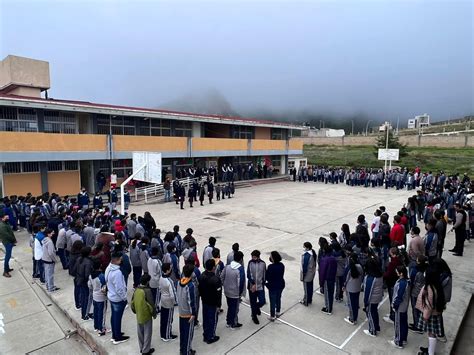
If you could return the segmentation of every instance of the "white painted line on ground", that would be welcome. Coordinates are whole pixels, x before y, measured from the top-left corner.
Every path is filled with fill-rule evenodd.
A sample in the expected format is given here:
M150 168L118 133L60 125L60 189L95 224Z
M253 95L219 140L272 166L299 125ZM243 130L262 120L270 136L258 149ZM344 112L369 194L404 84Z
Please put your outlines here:
M286 233L286 232L282 234L272 238L266 240L247 247L242 249L243 250L248 250L252 249L257 246L263 244L267 243L268 242L273 240L278 239L286 235L289 235L289 233Z
M327 340L307 331L288 322L284 320L280 317L281 318L276 318L276 320L286 325L303 333L307 335L323 342L329 345L338 349L342 349L337 345ZM240 303L250 308L250 305L244 302ZM270 314L264 311L260 311L265 315L270 316Z
M349 337L345 339L345 340L338 348L342 350L347 344L357 333L367 321L367 319L365 319L349 336ZM379 309L386 301L386 300L390 297L386 296L379 305L378 308Z

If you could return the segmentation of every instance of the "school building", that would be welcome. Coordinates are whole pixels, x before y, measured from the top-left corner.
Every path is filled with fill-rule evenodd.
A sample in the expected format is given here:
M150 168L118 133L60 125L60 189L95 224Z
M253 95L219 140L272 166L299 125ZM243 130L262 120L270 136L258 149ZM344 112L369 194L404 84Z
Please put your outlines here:
M132 169L132 155L134 151L145 151L162 152L162 165L173 174L180 168L192 166L220 166L225 163L244 164L271 161L275 170L283 174L287 173L288 156L302 155L302 140L293 137L298 136L302 127L291 124L246 118L199 114L48 98L47 91L50 87L49 62L9 55L0 64L0 196L33 194L38 195L47 191L62 195L77 194L82 185L90 191L95 191L95 177L100 170L108 177L112 169L117 173L119 180L123 180Z

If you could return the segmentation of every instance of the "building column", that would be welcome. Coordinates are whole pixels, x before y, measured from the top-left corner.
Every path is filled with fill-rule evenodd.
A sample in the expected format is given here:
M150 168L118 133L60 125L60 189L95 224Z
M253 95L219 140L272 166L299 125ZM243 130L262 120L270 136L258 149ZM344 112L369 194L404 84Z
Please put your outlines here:
M202 132L201 123L199 122L192 122L192 137L202 137Z
M42 193L48 192L49 188L48 185L48 175L47 162L39 162L39 166L41 179L41 189Z
M287 175L288 173L288 155L282 155L281 158L281 175Z
M44 111L41 109L36 109L37 118L38 126L38 132L44 132Z

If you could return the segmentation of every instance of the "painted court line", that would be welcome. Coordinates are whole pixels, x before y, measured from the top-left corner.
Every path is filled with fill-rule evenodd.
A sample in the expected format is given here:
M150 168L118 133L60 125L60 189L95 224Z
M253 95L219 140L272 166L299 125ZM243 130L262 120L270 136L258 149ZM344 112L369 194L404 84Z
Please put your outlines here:
M327 340L307 331L292 324L286 321L280 318L276 318L276 320L286 325L303 333L309 336L319 340L329 345L338 349L342 349L339 346ZM244 302L240 303L250 308L250 305ZM265 315L270 316L270 314L264 311L260 311Z
M340 347L338 348L343 349L347 344L356 334L362 327L367 321L367 319L365 319L350 335L340 346ZM385 303L388 298L388 296L386 296L379 305L378 308L379 309Z

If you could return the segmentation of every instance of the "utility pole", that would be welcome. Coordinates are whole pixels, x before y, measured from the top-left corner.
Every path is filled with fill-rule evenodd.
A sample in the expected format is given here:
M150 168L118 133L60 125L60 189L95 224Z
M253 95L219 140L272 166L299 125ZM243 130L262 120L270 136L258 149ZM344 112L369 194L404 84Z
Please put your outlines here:
M386 144L385 148L387 153L388 148L389 136L389 128L390 126L388 122L385 122ZM387 172L387 154L386 152L385 161L384 169L385 175Z
M354 120L351 120L352 128L351 136L352 135L353 137L354 133Z

